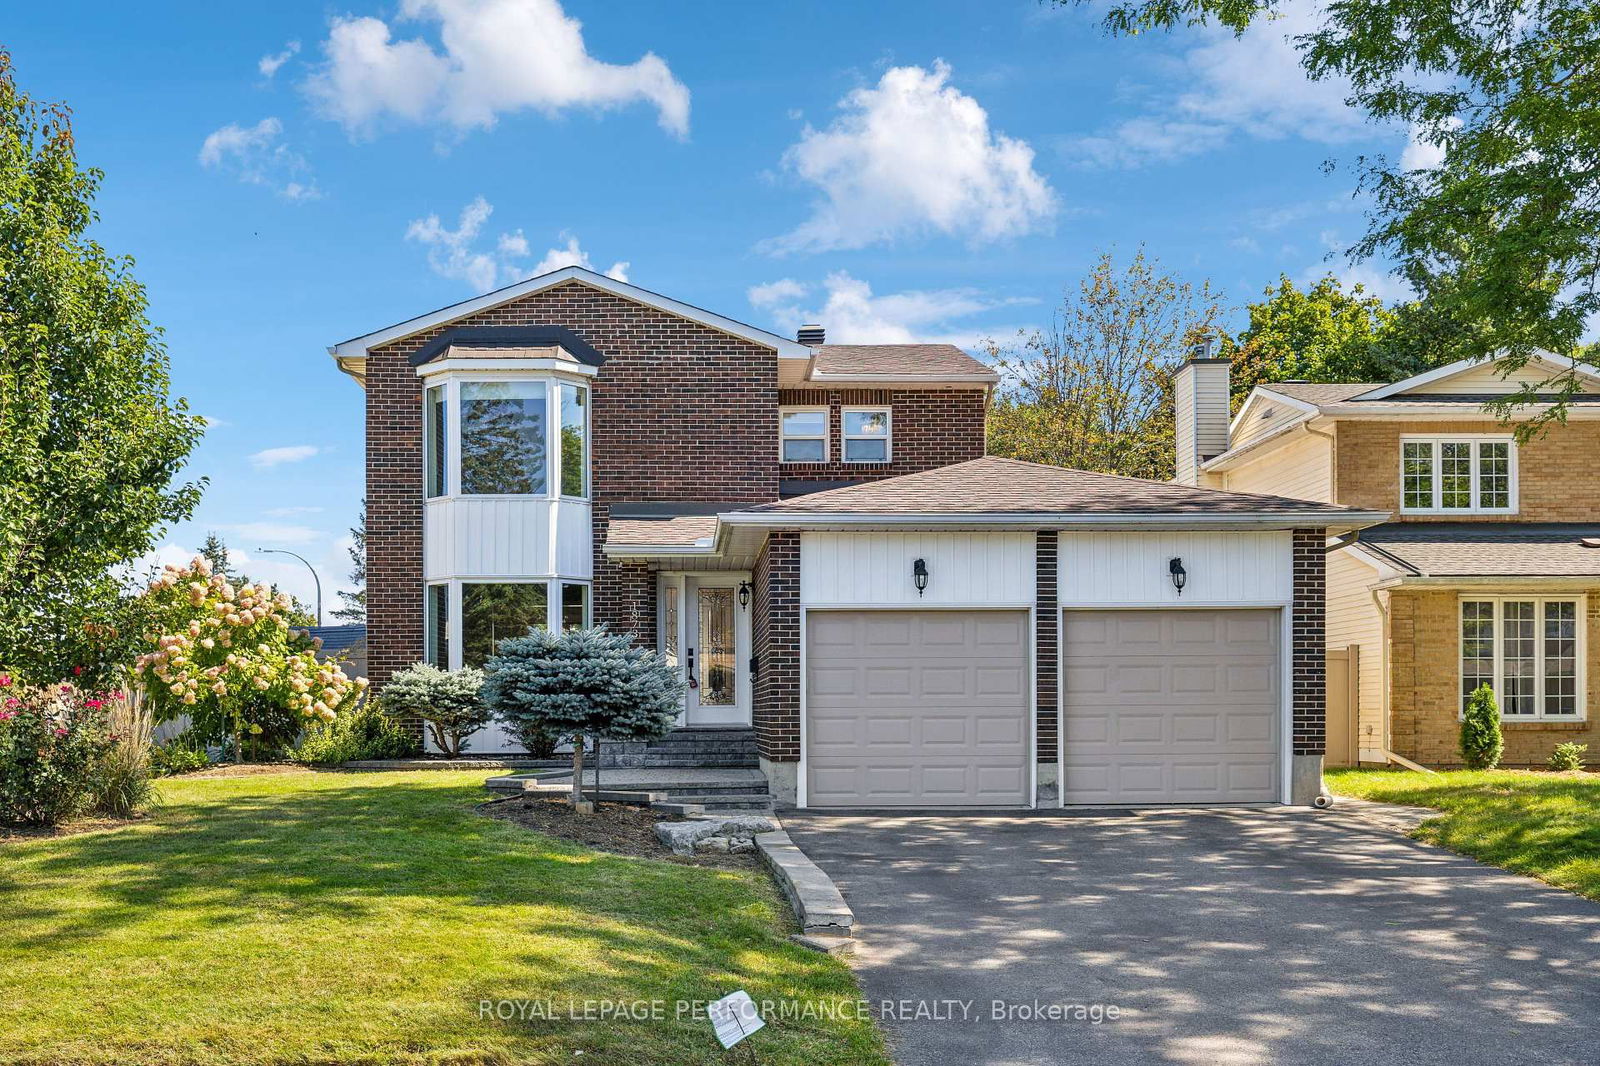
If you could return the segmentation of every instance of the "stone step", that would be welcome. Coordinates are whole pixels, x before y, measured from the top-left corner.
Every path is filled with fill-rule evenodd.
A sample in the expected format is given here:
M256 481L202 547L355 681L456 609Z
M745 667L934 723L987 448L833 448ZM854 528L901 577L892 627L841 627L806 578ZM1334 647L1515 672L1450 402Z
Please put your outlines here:
M702 805L709 812L733 810L770 812L774 810L774 803L771 796L682 796L674 795L671 802Z

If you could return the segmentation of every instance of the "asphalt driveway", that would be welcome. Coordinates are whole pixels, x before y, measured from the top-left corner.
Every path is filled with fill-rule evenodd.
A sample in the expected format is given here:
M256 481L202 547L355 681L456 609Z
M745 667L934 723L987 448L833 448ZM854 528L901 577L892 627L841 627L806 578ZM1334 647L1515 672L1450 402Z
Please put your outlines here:
M792 837L838 884L856 914L858 947L853 963L875 1012L895 1001L882 1022L901 1065L1178 1063L1211 1066L1380 1063L1600 1063L1600 905L1336 814L1264 808L1260 810L1028 815L783 815ZM1036 1004L1085 1008L1040 1021ZM993 1018L996 999L1010 1019Z

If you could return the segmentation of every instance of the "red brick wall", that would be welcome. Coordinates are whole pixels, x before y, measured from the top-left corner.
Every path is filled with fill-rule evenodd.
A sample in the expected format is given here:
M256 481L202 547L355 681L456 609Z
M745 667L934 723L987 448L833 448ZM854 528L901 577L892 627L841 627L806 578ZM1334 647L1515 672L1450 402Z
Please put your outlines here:
M1326 738L1326 672L1325 645L1326 533L1324 529L1295 529L1292 534L1293 556L1293 608L1289 682L1292 688L1293 753L1297 755L1319 755L1324 753Z
M1036 532L1036 657L1037 761L1051 763L1057 760L1059 639L1060 615L1058 600L1058 575L1059 534L1051 529Z
M850 389L813 387L782 389L779 394L779 406L829 406L828 463L780 463L780 475L786 478L815 479L872 479L910 473L982 457L985 453L986 390L980 389ZM842 461L842 408L848 406L887 406L892 409L890 463L846 463Z
M753 568L753 642L759 670L754 685L753 721L760 756L774 762L798 762L800 755L799 659L800 641L799 576L800 561L800 534L793 532L773 532Z

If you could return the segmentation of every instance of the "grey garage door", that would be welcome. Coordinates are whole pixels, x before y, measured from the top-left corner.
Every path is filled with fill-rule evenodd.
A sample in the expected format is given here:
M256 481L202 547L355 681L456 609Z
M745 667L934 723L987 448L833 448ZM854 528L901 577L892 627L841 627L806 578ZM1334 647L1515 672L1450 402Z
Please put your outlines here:
M816 611L808 612L806 713L807 805L866 807L972 805L1012 806L1026 804L1028 737L1027 613L1014 611Z
M1277 610L1070 610L1063 612L1063 799L1068 803L1213 803L1272 802L1280 799L1281 690L1280 615Z

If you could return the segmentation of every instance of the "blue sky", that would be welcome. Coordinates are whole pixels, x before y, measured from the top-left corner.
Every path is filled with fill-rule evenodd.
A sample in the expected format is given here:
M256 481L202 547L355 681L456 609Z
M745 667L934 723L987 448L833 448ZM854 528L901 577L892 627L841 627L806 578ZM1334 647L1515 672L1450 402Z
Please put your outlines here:
M1194 282L1209 278L1240 306L1283 272L1302 280L1330 270L1394 297L1401 288L1371 264L1351 266L1338 255L1363 229L1348 167L1324 174L1321 163L1381 151L1423 164L1429 151L1396 129L1370 127L1343 105L1340 86L1308 84L1283 37L1310 24L1306 8L1239 41L1204 31L1134 40L1104 38L1092 13L1023 1L785 4L488 0L111 4L63 0L10 13L3 38L26 90L73 106L80 159L105 171L98 239L135 260L171 354L175 390L214 423L190 464L211 483L194 519L166 533L161 556L178 558L214 529L247 554L249 570L309 599L310 579L298 565L254 550L288 547L318 565L330 607L347 568L342 541L362 495L362 393L327 356L327 345L576 258L663 293L786 333L801 319L823 321L832 340L952 339L968 345L1037 324L1101 249L1146 249Z

